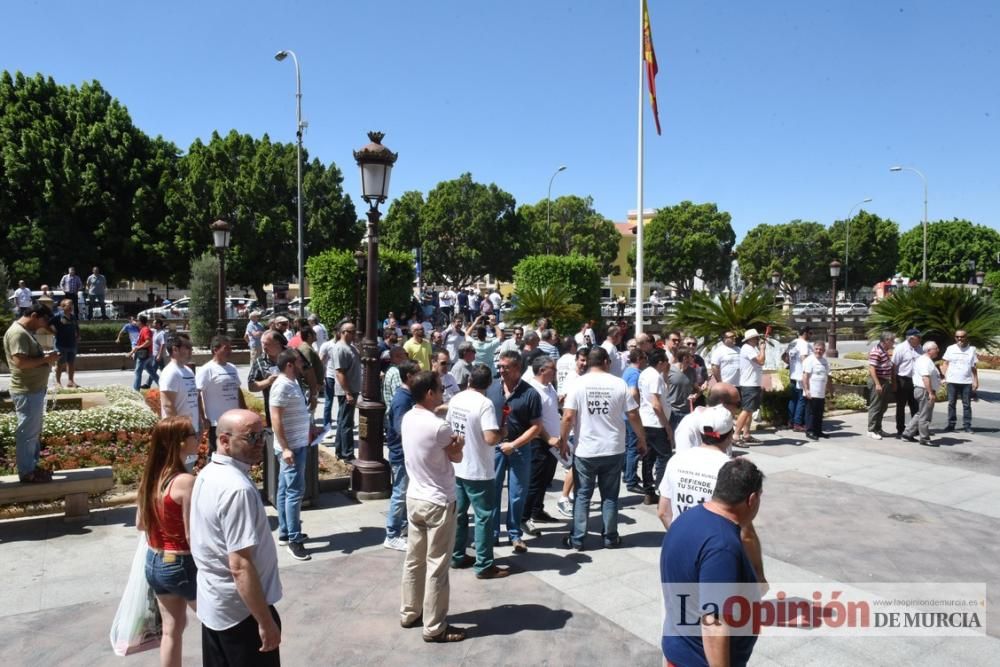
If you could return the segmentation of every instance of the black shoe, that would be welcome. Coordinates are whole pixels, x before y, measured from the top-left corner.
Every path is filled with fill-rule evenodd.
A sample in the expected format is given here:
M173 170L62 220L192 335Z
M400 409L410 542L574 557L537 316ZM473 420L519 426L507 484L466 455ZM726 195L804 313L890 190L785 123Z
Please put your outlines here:
M948 424L943 430L942 428L942 432L954 432L955 430L955 425L953 424Z
M626 487L628 492L643 495L645 494L645 490L641 486L637 485L629 485Z
M584 549L582 544L578 545L572 543L571 538L568 534L562 540L562 547L569 548L578 551L583 551Z
M604 540L604 547L608 549L612 549L620 547L622 544L622 539L620 536L616 536L613 540Z
M466 554L458 561L452 561L451 566L452 569L465 569L472 566L475 562L475 558Z
M658 497L655 493L644 493L643 504L646 505L654 505L658 504Z
M918 443L921 445L931 447L939 447L939 444L928 440L926 441L922 440Z
M974 431L973 430L971 427L967 427L962 430L966 433L969 434L970 434Z
M476 577L483 580L492 579L504 578L510 575L510 570L506 568L500 568L495 565L476 574Z
M304 561L311 560L311 555L306 550L304 546L301 542L291 542L287 545L287 549L292 556L297 560Z
M918 442L918 439L914 436L903 433L899 436L905 441L913 443Z
M541 510L533 516L531 518L532 521L536 523L561 523L561 521L553 517L543 510Z
M816 434L819 438L828 438L830 437L828 433L822 432L820 432Z
M807 439L813 441L817 441L819 440L819 436L813 433L807 431L806 435Z

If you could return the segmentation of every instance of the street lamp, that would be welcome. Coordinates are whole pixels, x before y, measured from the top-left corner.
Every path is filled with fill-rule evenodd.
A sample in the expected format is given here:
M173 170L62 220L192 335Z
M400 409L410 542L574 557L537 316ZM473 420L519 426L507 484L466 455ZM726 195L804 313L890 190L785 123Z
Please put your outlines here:
M385 133L368 132L370 143L353 153L361 172L362 198L369 204L367 236L368 240L365 333L362 345L362 360L363 372L362 397L359 403L359 453L352 472L352 488L359 500L388 498L390 493L391 479L388 464L383 457L383 425L385 410L380 383L378 346L376 342L378 302L378 224L380 219L379 204L386 201L392 167L399 156L380 143Z
M225 263L225 252L230 243L232 226L227 222L220 219L210 225L213 235L214 245L219 257L218 288L218 310L217 333L221 336L225 336L227 331L226 318L226 310Z
M547 230L551 220L551 194L552 184L557 174L567 169L566 165L561 165L551 176L548 187L547 202Z
M975 280L976 284L981 288L984 283L985 274L982 270L975 272Z
M830 275L832 279L832 304L830 324L828 336L828 345L827 356L833 358L838 357L836 328L837 324L836 312L837 298L837 279L840 274L842 264L838 260L834 260L829 264Z
M299 63L296 54L290 50L283 50L276 53L274 59L280 62L291 56L295 67L296 78L297 158L297 272L299 299L298 314L300 318L304 316L305 289L304 284L304 250L303 241L304 233L303 210L302 173L302 141L304 128L308 125L302 121L301 106L301 80Z
M873 201L872 197L867 197L851 207L845 226L846 231L845 242L845 260L843 269L844 271L844 285L845 295L848 295L848 284L849 272L848 268L849 262L849 243L850 225L853 218L854 211L863 204Z
M361 292L362 276L364 272L367 259L366 252L361 249L357 249L354 254L357 269L355 291L356 300L354 318L355 325L361 335L364 333L363 324L361 320Z
M923 241L922 278L922 282L927 283L927 227L928 223L927 216L928 189L927 184L927 180L923 173L913 167L893 166L889 168L891 172L911 171L917 174L923 180L924 192Z
M781 275L776 269L771 272L771 282L774 289L777 290L780 283Z

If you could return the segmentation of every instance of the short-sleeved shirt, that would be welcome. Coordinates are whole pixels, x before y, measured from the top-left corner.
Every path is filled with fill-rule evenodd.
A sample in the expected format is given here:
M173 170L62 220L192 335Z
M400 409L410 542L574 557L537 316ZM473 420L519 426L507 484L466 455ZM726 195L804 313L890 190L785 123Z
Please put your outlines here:
M129 336L130 344L133 349L136 345L138 340L140 329L138 325L129 322L122 327L121 332L125 332Z
M88 293L94 295L104 295L106 291L106 286L107 284L105 275L100 274L91 274L87 277L86 285Z
M161 417L166 417L167 398L162 392L174 392L173 408L176 415L188 416L191 420L195 431L200 431L200 414L198 400L198 391L194 372L185 365L178 365L175 361L171 361L163 370L159 377L159 386L161 391Z
M649 366L638 375L639 403L639 415L643 426L647 428L664 428L654 410L651 401L653 396L657 396L665 416L669 414L669 403L667 399L667 388L662 375L655 367Z
M874 367L877 378L890 379L892 375L893 366L891 357L888 351L883 347L881 343L878 343L870 350L868 360L869 366Z
M660 556L660 573L667 609L661 644L663 655L672 663L678 665L707 665L698 619L703 605L717 604L719 609L723 608L724 599L715 599L720 590L699 589L698 584L727 584L756 583L756 575L741 543L739 526L731 521L710 511L703 504L686 511L674 521L664 538ZM730 640L730 665L743 666L748 662L757 636L732 636ZM679 606L678 599L681 591L693 593L692 597L686 599L685 609L691 615L682 622L694 624L685 628L679 625L681 620L676 613Z
M396 366L390 366L386 371L382 383L383 401L387 407L392 403L397 388L402 385L398 367Z
M30 332L15 320L5 333L3 342L4 350L11 372L10 385L9 389L12 394L22 394L33 393L46 390L51 365L45 364L27 369L19 369L13 363L13 356L19 354L29 358L39 358L44 356L44 352L41 346Z
M26 308L31 306L33 302L32 294L31 290L26 287L24 288L18 288L14 293L17 306L22 308Z
M502 427L506 426L506 441L514 441L530 428L535 420L540 420L542 415L541 397L522 377L509 396L505 396L503 382L498 380L491 383L487 391L487 396L493 403L497 422Z
M454 378L460 389L466 387L470 379L471 373L471 366L464 359L460 359L452 365L450 373Z
M762 364L757 363L757 359L759 352L758 348L748 344L744 344L741 348L739 353L740 373L738 386L743 387L760 387L762 382L763 372Z
M217 631L229 629L247 618L251 613L239 594L229 564L229 554L249 548L251 560L259 578L266 602L272 606L283 597L278 571L276 549L260 493L249 477L249 466L215 451L210 463L203 468L196 479L192 495L190 521L191 551L198 569L197 580L197 616L204 626Z
M622 379L605 372L591 370L573 381L564 401L564 409L573 409L576 414L574 429L576 436L576 456L583 458L616 455L625 452L625 432L624 417L626 413L639 407Z
M361 369L360 356L355 348L340 339L332 346L329 363L336 370L342 371L346 377L348 385L346 388L341 386L335 374L335 395L340 396L359 393L361 388Z
M414 400L408 386L399 383L388 405L385 430L386 434L385 443L389 453L388 459L391 464L402 464L405 460L403 451L401 429L403 416L414 406Z
M265 329L263 324L258 321L249 320L245 329L245 336L248 342L248 346L253 349L260 349L262 345L260 336L254 336L255 333L262 333Z
M659 494L670 501L673 521L677 519L680 514L711 499L716 483L719 469L730 460L729 456L714 446L699 446L673 455L667 464L666 471L659 487Z
M455 362L458 358L458 348L466 339L465 334L459 329L455 329L451 327L444 330L443 336L444 346L447 351L452 362Z
M691 409L691 405L688 399L693 392L693 383L690 375L674 366L671 366L668 375L667 398L667 402L672 413L679 414L688 414Z
M455 396L448 404L447 420L455 434L464 435L463 461L453 464L456 477L467 480L491 480L495 479L494 448L486 443L484 435L486 431L496 431L500 429L492 402L484 395L474 389L467 389Z
M826 388L829 377L829 362L826 357L818 357L814 355L807 358L803 365L803 373L809 375L809 390L812 398L824 398L826 394Z
M964 349L953 343L946 350L942 360L948 362L945 380L950 384L973 384L973 370L976 366L978 361L976 349L973 345L967 345Z
M555 384L559 395L564 395L563 386L566 378L570 375L576 375L576 355L572 353L566 353L559 358L556 364L556 380Z
M791 380L798 381L802 379L802 365L806 359L810 356L811 350L809 342L800 337L789 343L787 351L788 357L789 376Z
M281 373L271 387L270 408L282 408L282 421L284 433L288 447L293 451L309 445L309 438L310 416L304 395L298 382L289 379ZM275 454L280 454L281 448L275 436L274 448Z
M461 391L456 380L450 372L439 376L440 381L443 394L443 399L444 403L448 403L451 399Z
M278 369L276 363L269 358L266 354L261 354L251 365L248 375L248 383L253 382L258 383L273 375L278 375ZM270 386L262 390L264 405L266 424L271 425L269 409Z
M893 364L899 377L912 377L913 373L913 364L923 353L920 347L913 347L907 340L894 348L892 359Z
M627 387L630 389L637 389L641 372L639 368L630 365L625 368L622 374L622 378L626 383Z
M153 358L157 359L160 357L168 332L167 328L163 328L153 333L153 339L152 352Z
M916 387L924 389L923 377L929 377L932 390L936 392L940 386L941 382L941 378L940 373L933 361L928 355L924 354L919 357L913 364L912 378Z
M415 338L410 338L403 344L403 348L410 360L418 363L423 371L431 370L431 362L432 348L430 342L426 339L418 343Z
M484 364L490 368L492 375L496 374L495 356L503 340L497 338L481 341L475 337L471 342L475 351L475 364Z
M141 326L135 344L136 349L140 346L145 345L146 354L151 353L152 340L153 336L152 331L148 326Z
M528 381L531 386L539 395L542 405L542 425L549 437L558 437L560 433L560 420L558 396L555 389L550 385L544 385L534 378Z
M601 344L601 346L608 354L610 361L610 367L609 372L616 376L621 377L625 366L620 352L610 340L606 339Z
M196 369L195 375L195 382L197 389L201 392L206 414L211 425L215 426L222 414L231 409L239 409L240 381L236 366L230 363L223 365L211 360Z
M724 382L735 385L739 385L740 373L740 349L735 346L729 346L723 343L719 343L712 351L710 361L711 365L716 366L720 369L720 380Z
M676 456L679 452L699 447L703 444L701 420L700 413L705 409L699 406L692 412L683 417L674 429L674 455Z
M408 478L407 498L426 501L437 505L446 506L455 500L455 471L445 449L450 444L453 434L451 425L418 403L403 416L401 424L402 442Z
M71 350L77 347L78 343L79 325L72 315L68 316L63 312L59 312L50 319L50 326L55 329L55 346L61 350Z

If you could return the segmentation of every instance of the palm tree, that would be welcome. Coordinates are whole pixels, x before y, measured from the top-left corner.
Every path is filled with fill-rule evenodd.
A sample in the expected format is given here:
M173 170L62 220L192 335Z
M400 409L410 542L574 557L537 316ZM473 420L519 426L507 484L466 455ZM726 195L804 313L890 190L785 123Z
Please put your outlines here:
M725 294L714 297L705 292L696 292L687 300L681 302L674 313L664 321L668 328L682 330L688 335L703 339L710 345L720 340L726 331L734 331L740 338L745 330L753 328L762 333L770 326L774 335L791 333L780 307L775 304L774 293L768 289L756 287L745 291L741 295Z
M922 332L925 341L933 340L943 349L954 342L954 333L958 330L966 330L968 343L984 351L1000 349L1000 306L964 288L956 287L935 288L923 283L913 288L897 291L873 307L867 323L868 335L876 337L883 331L891 331L902 337L907 329L916 328Z
M530 286L518 287L513 297L513 308L504 316L505 322L532 323L543 317L550 318L558 331L564 332L575 331L583 320L582 306L571 302L572 296L568 288L561 284L556 283L540 287Z

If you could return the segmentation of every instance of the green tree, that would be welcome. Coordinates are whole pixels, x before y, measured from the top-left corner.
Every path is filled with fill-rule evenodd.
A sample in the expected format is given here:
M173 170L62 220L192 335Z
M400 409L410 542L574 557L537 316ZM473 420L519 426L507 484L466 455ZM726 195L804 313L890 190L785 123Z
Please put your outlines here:
M760 224L750 230L735 250L744 280L758 286L770 286L772 271L779 271L782 289L793 294L801 289L820 289L830 283L829 265L833 258L829 233L820 223L795 220L779 225Z
M190 263L190 305L188 313L191 338L195 345L207 347L216 330L218 314L218 281L219 259L208 250Z
M358 271L353 251L334 249L311 256L307 262L307 274L312 290L309 308L323 322L331 326L347 316L353 318L356 305L356 294ZM414 277L413 261L410 253L388 249L379 248L379 298L378 309L379 317L390 310L399 313L408 311ZM365 311L365 287L362 275L361 314L363 319Z
M517 293L537 291L544 287L556 286L566 290L568 303L580 305L579 315L564 314L550 314L558 331L565 333L574 332L585 319L600 319L600 291L601 275L599 267L593 258L572 254L567 256L555 255L539 255L526 257L520 261L514 269L514 279L517 286ZM551 306L555 302L553 293L547 295Z
M386 247L404 251L411 251L419 246L421 237L422 213L424 205L423 195L418 191L407 191L392 202L385 217L380 224L380 242L384 243Z
M619 236L613 222L594 210L592 197L569 195L552 200L550 213L548 200L544 199L533 205L526 204L519 207L518 212L531 243L528 253L537 254L576 254L593 257L598 264L602 275L612 274L619 249Z
M513 307L505 316L505 321L526 324L533 323L544 317L551 319L557 331L567 333L582 321L582 310L580 305L572 302L573 296L569 288L562 284L556 283L549 285L538 286L532 285L518 285L514 295Z
M694 292L689 299L681 301L674 312L666 318L667 329L683 330L686 334L705 340L709 347L721 339L724 332L733 331L740 337L746 329L753 328L762 333L770 326L774 335L785 335L792 331L784 324L785 318L780 307L775 304L774 294L771 290L758 286L746 290L741 294L724 294L712 296L705 292Z
M950 221L930 222L927 232L927 266L928 280L933 283L968 283L974 273L967 264L971 259L979 271L993 266L997 251L1000 247L1000 232L987 226L975 224L966 220L954 219ZM918 226L902 234L899 243L899 273L918 279L922 278L923 234L922 226Z
M832 256L845 263L845 244L847 252L847 261L841 273L841 280L847 282L848 288L852 292L864 287L869 287L892 276L895 272L899 257L899 232L897 223L889 219L884 219L874 214L862 210L849 221L837 220L831 226L829 232ZM848 223L850 235L847 239Z
M670 286L683 294L690 294L697 271L701 269L703 279L707 281L725 281L729 278L732 250L735 240L735 233L732 228L730 213L719 211L715 203L695 204L689 201L684 201L675 206L660 208L644 228L645 279ZM632 250L629 261L634 270L636 252Z
M913 288L896 291L873 307L866 324L869 336L875 337L884 330L892 331L902 338L908 328L916 327L922 332L925 340L934 340L943 349L954 342L954 332L963 328L967 333L969 343L984 351L996 352L1000 347L1000 306L995 301L984 298L963 287L934 288L926 284L920 284Z

